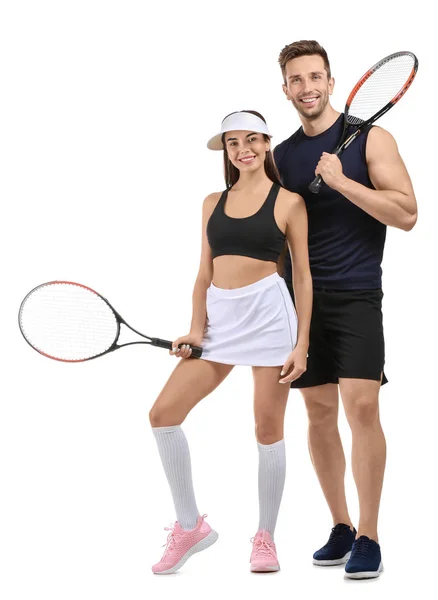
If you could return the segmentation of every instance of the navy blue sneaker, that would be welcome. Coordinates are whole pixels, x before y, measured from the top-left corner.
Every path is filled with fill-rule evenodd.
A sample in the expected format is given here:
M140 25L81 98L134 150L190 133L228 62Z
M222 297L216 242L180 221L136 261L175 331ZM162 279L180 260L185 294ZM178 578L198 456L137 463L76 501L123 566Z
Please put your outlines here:
M345 577L356 579L365 579L378 577L383 569L381 558L381 553L379 544L366 536L362 535L354 542L351 555L345 567Z
M323 547L314 553L313 558L313 564L321 566L332 566L346 563L350 556L352 547L357 533L355 529L351 530L349 526L343 523L339 523L333 527L328 541Z

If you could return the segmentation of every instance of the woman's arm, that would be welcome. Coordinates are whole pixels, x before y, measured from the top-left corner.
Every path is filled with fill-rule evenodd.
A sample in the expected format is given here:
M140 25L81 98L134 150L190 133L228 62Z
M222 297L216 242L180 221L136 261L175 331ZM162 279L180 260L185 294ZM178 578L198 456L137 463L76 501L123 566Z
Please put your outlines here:
M207 238L206 229L208 221L220 197L219 193L213 193L206 197L203 204L202 225L202 239L200 264L192 295L192 320L189 334L181 337L173 341L173 348L169 353L180 358L189 358L191 354L191 350L190 346L201 346L206 324L206 292L211 283L213 276L213 264L210 247ZM182 345L181 349L178 345Z
M301 346L306 347L306 353L309 343L309 335L313 296L312 279L310 270L308 250L308 230L307 213L304 201L299 195L293 194L294 197L291 203L287 224L286 234L291 254L293 279L293 286L295 298L295 304L298 317L298 334L296 347Z
M290 194L290 207L287 219L286 235L291 254L293 270L293 284L298 322L297 344L287 359L282 369L280 383L290 383L302 375L306 370L309 341L310 322L312 311L313 291L308 252L308 233L307 212L303 199L298 194Z
M192 300L193 307L190 334L197 338L201 344L204 333L206 322L206 292L211 283L213 276L213 263L211 255L211 250L207 238L206 229L208 221L220 197L219 193L213 193L206 197L203 204L202 225L202 240L200 264L198 273L193 291Z

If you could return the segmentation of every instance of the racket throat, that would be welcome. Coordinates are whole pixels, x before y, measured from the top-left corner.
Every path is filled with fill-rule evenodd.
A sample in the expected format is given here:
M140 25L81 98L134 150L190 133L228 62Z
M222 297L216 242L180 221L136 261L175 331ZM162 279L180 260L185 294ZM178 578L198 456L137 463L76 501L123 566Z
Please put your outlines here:
M129 325L123 320L121 320L120 327L120 332L113 349L136 344L151 344L150 339L149 338L133 328Z
M357 130L352 134L347 139L341 147L342 148L339 148L335 154L338 156L346 149L347 149L350 144L358 137L361 132L361 130Z

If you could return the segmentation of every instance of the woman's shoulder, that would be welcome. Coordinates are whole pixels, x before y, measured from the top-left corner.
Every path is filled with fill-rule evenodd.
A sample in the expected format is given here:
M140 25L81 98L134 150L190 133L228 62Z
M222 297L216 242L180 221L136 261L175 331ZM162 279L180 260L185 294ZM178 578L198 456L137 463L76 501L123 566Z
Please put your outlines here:
M205 202L212 202L210 203L216 202L218 201L224 192L222 191L218 191L220 192L214 192L207 195L204 201Z
M218 203L223 193L224 192L214 192L205 197L203 204L203 215L208 217L212 214Z
M302 197L298 194L290 191L280 186L278 197L280 200L282 202L289 205L290 207L297 206L301 205L304 201Z
M203 204L205 208L213 208L216 206L224 192L220 191L221 192L214 192L205 197Z

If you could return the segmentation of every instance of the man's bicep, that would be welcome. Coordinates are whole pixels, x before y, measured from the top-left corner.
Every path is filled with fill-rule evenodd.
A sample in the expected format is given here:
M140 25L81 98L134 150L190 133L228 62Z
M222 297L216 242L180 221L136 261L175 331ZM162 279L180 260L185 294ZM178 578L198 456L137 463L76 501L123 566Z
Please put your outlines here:
M281 175L282 164L283 158L285 154L285 150L286 150L283 143L276 146L273 151L273 156L275 164Z
M391 134L381 128L373 127L368 136L366 148L366 158L369 176L374 187L378 190L386 190L397 191L409 195L413 194L412 184L408 173L404 163L400 155L395 141Z

